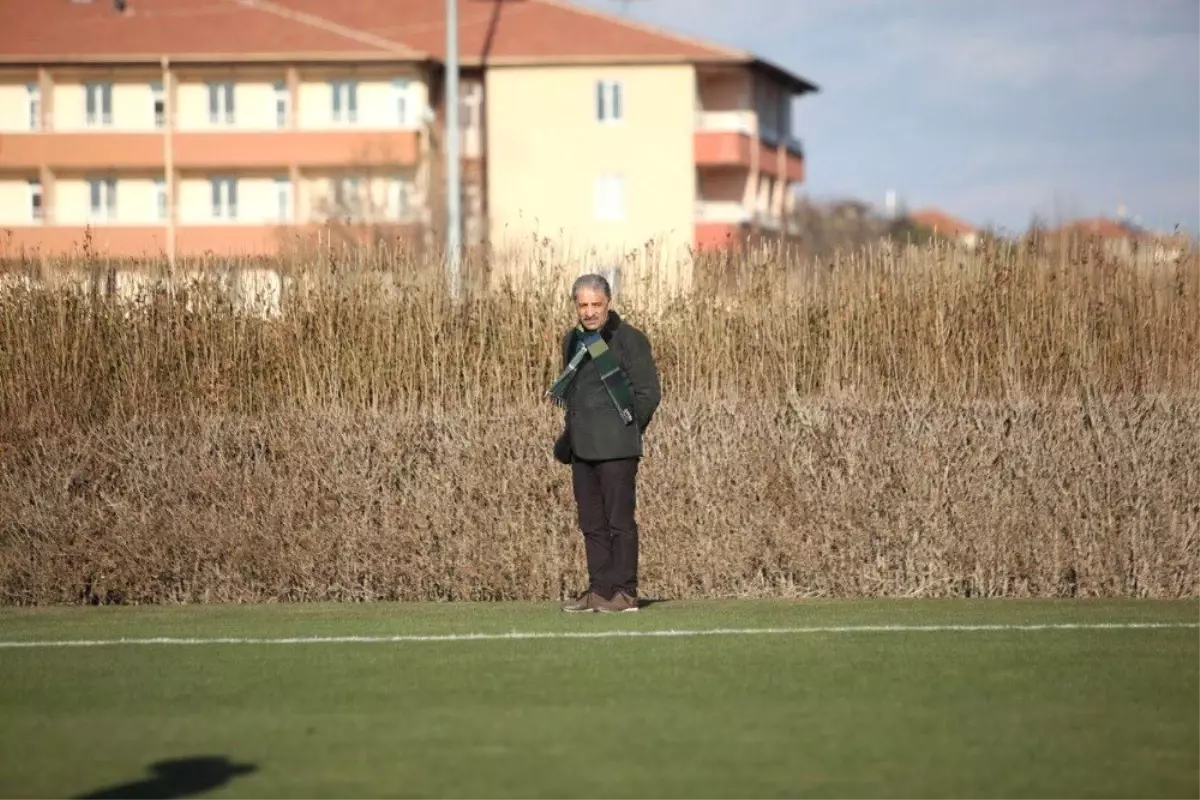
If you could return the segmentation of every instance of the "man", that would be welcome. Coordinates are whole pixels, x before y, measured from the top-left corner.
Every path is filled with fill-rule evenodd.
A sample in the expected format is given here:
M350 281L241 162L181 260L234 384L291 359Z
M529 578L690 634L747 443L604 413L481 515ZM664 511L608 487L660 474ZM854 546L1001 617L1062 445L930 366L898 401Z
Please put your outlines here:
M585 546L589 579L589 589L562 609L569 612L621 612L638 610L638 530L635 517L637 471L643 453L642 438L661 400L659 376L648 338L610 309L611 288L604 276L589 274L576 279L571 292L579 322L563 339L563 372L551 388L548 396L566 408L565 430L553 448L556 459L571 466L573 490Z

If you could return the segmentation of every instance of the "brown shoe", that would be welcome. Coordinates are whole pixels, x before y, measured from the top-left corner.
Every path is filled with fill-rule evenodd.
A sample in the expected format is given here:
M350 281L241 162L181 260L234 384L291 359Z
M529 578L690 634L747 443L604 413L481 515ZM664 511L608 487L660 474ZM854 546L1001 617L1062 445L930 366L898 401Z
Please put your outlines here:
M598 608L599 612L636 612L639 608L639 604L637 598L624 592L617 592L610 601L601 601Z
M588 590L576 599L562 606L562 611L575 613L582 612L593 612L597 611L600 604L605 602L599 595L592 591Z

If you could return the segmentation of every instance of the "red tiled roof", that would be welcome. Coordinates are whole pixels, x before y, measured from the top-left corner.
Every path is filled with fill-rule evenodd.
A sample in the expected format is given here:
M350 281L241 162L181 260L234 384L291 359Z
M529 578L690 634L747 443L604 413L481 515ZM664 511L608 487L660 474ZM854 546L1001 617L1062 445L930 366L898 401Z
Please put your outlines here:
M339 54L361 58L445 57L445 0L128 0L125 14L114 11L112 0L0 0L0 61L75 60L113 60L122 57L157 61L160 56L225 58L246 57L331 58ZM801 90L815 90L815 86L746 52L696 40L578 6L565 0L458 0L459 56L464 64L632 60L742 63L767 72Z
M459 56L465 63L486 58L495 61L599 57L636 57L696 59L728 59L746 55L734 50L699 42L649 28L557 0L458 0ZM396 0L353 0L334 4L326 0L280 0L290 8L316 14L402 42L443 59L445 53L444 0L423 0L403 2Z
M923 209L909 214L908 218L916 225L934 230L942 234L952 236L959 236L975 232L976 228L967 222L952 216L938 209Z
M341 54L358 57L395 58L407 48L374 41L350 32L338 32L335 26L316 24L271 11L277 4L261 3L261 7L235 0L128 0L125 13L117 13L111 0L0 0L0 60L29 62L41 59L88 60L114 60L122 58L157 61L161 56L179 57L207 55L216 58L302 54L318 58Z
M1097 236L1103 238L1143 238L1143 234L1139 230L1121 222L1105 218L1088 218L1070 222L1051 232L1058 234L1083 234Z

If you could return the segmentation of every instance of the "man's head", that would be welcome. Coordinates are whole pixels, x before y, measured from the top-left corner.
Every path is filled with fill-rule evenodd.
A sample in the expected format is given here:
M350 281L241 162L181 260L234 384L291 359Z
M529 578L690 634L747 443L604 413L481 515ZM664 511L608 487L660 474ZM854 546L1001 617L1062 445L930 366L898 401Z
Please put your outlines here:
M607 321L611 296L611 288L608 282L603 276L595 274L587 274L577 278L572 287L572 296L579 321L585 329L592 331L600 329Z

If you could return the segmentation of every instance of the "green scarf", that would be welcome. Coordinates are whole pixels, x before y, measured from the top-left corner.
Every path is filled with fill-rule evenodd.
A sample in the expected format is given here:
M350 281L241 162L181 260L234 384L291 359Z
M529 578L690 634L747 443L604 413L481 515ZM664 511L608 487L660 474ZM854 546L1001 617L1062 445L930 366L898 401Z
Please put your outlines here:
M565 369L546 394L559 405L565 405L567 389L573 381L585 357L590 356L599 371L606 390L620 416L626 425L633 423L631 386L599 331L587 331L581 324L576 327L572 343L579 346Z

